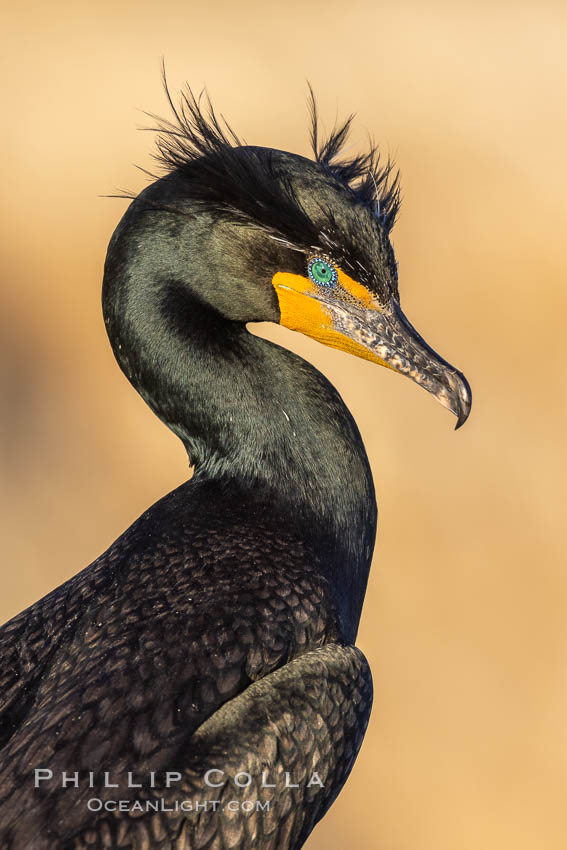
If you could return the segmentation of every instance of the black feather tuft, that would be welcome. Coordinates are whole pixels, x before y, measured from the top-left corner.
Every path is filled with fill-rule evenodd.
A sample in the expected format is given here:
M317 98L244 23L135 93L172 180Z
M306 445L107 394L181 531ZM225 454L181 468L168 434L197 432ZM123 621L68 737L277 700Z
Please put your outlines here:
M205 90L197 99L189 87L182 92L179 106L175 106L162 68L164 88L173 114L173 120L166 120L148 112L157 125L151 129L158 132L157 144L158 152L153 156L167 172L178 171L188 183L191 198L205 203L208 211L237 223L259 225L293 247L304 244L306 239L316 243L318 234L312 222L301 206L289 180L276 171L271 153L265 149L252 147L241 141L222 116L219 121Z
M347 159L338 159L347 140L355 114L349 115L345 121L335 126L323 143L319 143L318 114L313 88L309 85L309 107L311 118L311 136L312 148L315 161L322 165L337 179L349 187L360 202L372 208L376 216L388 232L392 229L399 211L400 199L399 171L394 171L394 164L390 158L382 165L379 150L371 139L369 152Z
M271 159L265 155L265 149L246 147L223 117L219 121L206 90L197 99L189 87L182 91L179 106L175 106L162 65L163 84L174 119L169 120L150 114L157 125L151 129L158 131L156 160L168 171L180 171L191 183L191 197L203 200L220 215L229 215L233 220L261 222L264 227L284 235L291 243L304 244L306 239L311 244L316 244L318 236L309 217L301 207L290 183L275 173ZM340 158L354 116L350 115L342 124L336 125L326 140L320 141L317 109L313 90L308 83L311 121L311 139L314 158L330 175L353 193L353 200L370 208L381 226L388 233L393 226L400 206L399 175L390 159L383 166L376 145L371 143L369 152L348 159ZM199 169L194 168L195 161L199 159Z
M220 155L233 148L244 144L222 117L224 129L215 113L207 92L203 90L197 100L189 87L182 92L179 108L175 105L168 85L164 66L162 64L162 79L167 98L174 117L173 122L150 114L158 123L157 129L160 134L157 139L158 154L154 157L169 169L182 168L196 158L215 154ZM200 104L204 98L206 110Z

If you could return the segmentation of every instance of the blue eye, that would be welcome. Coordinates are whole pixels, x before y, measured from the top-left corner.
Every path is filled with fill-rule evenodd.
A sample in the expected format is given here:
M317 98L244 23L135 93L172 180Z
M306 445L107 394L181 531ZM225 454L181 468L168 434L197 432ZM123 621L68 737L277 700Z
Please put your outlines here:
M332 287L336 285L338 277L336 268L329 262L325 259L320 257L313 257L308 261L307 268L308 275L312 281L321 286Z

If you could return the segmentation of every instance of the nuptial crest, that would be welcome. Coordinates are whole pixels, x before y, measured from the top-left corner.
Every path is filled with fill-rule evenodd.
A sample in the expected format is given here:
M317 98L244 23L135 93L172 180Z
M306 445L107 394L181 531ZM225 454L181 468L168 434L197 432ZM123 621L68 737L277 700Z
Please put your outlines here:
M248 156L242 156L243 142L223 117L218 118L205 91L197 98L188 86L182 91L178 106L174 102L163 69L163 83L173 115L171 120L150 114L156 124L152 129L158 132L156 159L167 172L177 170L186 175L191 184L191 194L219 211L263 221L266 226L270 226L270 211L277 211L278 225L284 223L286 218L293 219L297 228L304 233L307 222L298 220L298 205L292 187L280 178L275 180L270 160L256 155L254 146L247 148ZM314 160L331 176L351 192L354 203L360 203L371 210L386 233L393 227L400 205L399 175L390 159L383 164L376 145L371 142L368 152L349 158L344 155L344 149L354 116L350 115L344 122L336 125L327 137L321 137L317 108L313 89L309 86L310 135ZM199 159L199 177L193 166Z

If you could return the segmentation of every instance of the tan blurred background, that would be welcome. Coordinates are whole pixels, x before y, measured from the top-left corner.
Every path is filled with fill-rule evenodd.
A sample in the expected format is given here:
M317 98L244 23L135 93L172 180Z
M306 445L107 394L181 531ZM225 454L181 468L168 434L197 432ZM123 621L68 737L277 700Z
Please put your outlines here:
M130 388L113 360L100 315L100 286L106 244L127 203L98 197L120 188L141 189L147 180L131 163L151 167L152 135L135 130L146 122L139 109L168 113L158 73L163 54L174 90L187 80L198 89L206 82L216 106L249 142L307 153L306 78L313 83L326 124L352 110L358 113L351 150L359 150L371 130L402 167L404 203L394 235L404 310L432 346L466 372L475 394L472 417L457 434L452 417L415 385L375 366L274 328L269 332L319 366L339 388L359 423L373 467L380 506L379 538L359 639L374 671L376 698L369 732L347 788L307 844L311 850L492 850L558 850L567 846L567 661L565 525L565 412L567 61L565 4L558 2L288 2L55 2L11 5L3 37L2 193L1 426L2 619L7 619L90 562L151 503L186 477L183 449Z

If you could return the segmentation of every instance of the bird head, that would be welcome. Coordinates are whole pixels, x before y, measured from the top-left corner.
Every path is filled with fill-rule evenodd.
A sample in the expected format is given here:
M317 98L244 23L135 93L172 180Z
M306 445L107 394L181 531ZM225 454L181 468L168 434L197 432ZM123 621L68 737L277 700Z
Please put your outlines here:
M165 87L174 115L173 121L158 120L158 158L169 172L137 197L141 208L175 213L153 249L158 258L168 257L170 279L185 278L197 298L221 318L236 322L272 321L307 335L324 344L387 367L414 380L456 415L459 428L470 414L471 390L463 374L439 356L423 339L401 311L396 262L390 236L399 206L398 176L389 161L383 164L375 147L365 154L346 159L341 155L353 116L320 141L315 101L311 93L313 160L282 151L243 144L226 123L219 121L206 97L204 106L187 89L177 107ZM196 267L196 256L207 259Z

